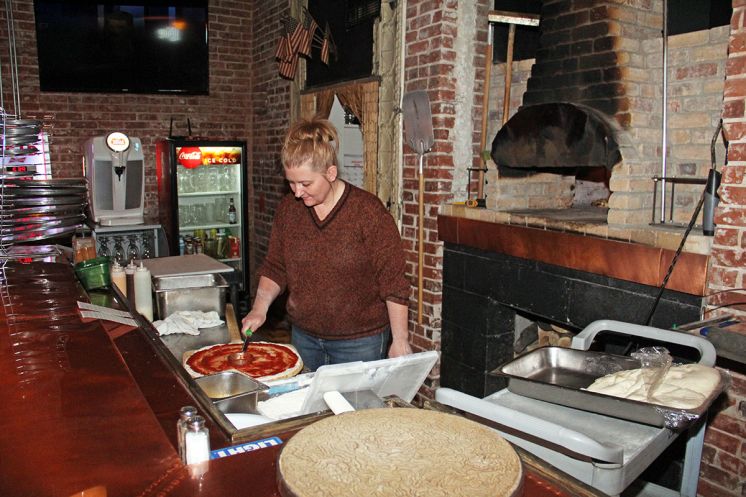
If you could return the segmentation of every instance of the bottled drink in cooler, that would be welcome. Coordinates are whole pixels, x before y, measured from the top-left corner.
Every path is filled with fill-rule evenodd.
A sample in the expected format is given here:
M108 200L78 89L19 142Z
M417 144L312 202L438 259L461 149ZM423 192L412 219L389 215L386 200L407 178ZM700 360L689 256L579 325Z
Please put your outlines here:
M236 224L237 222L237 212L235 207L233 198L230 198L229 204L228 215L228 220L229 224Z

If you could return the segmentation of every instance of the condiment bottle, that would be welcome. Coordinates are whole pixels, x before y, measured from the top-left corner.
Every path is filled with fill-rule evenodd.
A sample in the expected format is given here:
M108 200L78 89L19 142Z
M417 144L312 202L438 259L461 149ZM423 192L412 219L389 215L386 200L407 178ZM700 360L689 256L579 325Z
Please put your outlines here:
M186 462L186 455L185 436L189 419L197 415L197 409L193 406L185 406L180 409L179 415L179 419L177 422L177 440L180 458L182 462Z
M142 261L137 269L134 276L135 282L135 306L136 310L150 321L153 322L153 306L151 292L151 272L144 266Z
M135 278L136 266L131 262L124 268L126 279L126 290L125 294L130 302L131 304L135 304L136 290L134 276Z
M115 260L111 267L110 274L111 280L113 284L117 287L124 297L127 297L127 287L125 271L123 267Z
M205 425L205 419L199 415L195 415L187 420L187 429L185 433L185 460L186 464L197 464L203 462L208 461L210 457L210 447L209 432Z

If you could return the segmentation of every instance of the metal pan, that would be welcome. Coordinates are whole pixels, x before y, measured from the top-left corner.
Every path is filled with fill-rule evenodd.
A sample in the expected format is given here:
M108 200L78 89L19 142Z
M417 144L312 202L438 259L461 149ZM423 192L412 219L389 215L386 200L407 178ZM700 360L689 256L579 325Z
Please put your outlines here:
M38 138L39 127L5 127L2 131L6 137L13 136L32 136Z
M28 136L22 135L24 136L5 136L5 144L18 145L26 145L36 143L40 141L38 135Z
M41 125L42 121L35 119L26 119L14 118L10 118L3 121L6 126L16 126Z
M10 171L0 170L0 179L12 179L29 178L35 175L36 173L21 171Z
M33 146L25 146L27 147L20 148L10 147L6 147L4 152L6 155L15 157L18 156L24 156L34 154L40 152L37 148Z
M51 205L27 207L19 207L3 209L3 214L15 218L37 215L68 213L79 213L83 211L84 205L74 204L76 205Z
M0 233L7 235L37 231L45 231L51 228L80 225L85 217L83 216L76 218L56 219L39 222L33 222L24 224L10 225L4 225L0 222Z
M11 186L6 186L5 193L9 196L16 198L35 197L55 197L82 194L84 197L87 191L85 186L58 188L31 188Z
M36 231L13 235L6 235L0 236L0 242L22 243L48 239L51 239L60 237L74 233L76 229L78 229L79 225L59 228L53 228L42 231Z
M84 197L78 196L63 196L46 198L48 197L21 198L17 197L8 197L6 194L5 199L0 199L1 200L11 207L37 206L70 205L76 205L81 207L85 206Z
M6 216L4 212L0 212L0 226L7 226L27 224L33 223L37 224L54 221L71 219L80 220L85 219L85 215L78 211L79 212L64 213L54 216L40 216L28 215L17 217Z
M49 187L60 188L86 188L87 183L85 179L81 178L60 178L58 179L42 179L34 180L18 179L9 181L9 183L19 187L32 188L45 188Z
M508 390L516 394L552 403L640 423L679 430L685 428L692 422L705 414L711 404L724 388L723 376L718 386L702 405L695 409L678 409L654 404L615 397L585 390L595 379L618 371L639 368L640 362L630 357L598 352L557 347L542 347L522 355L494 370L491 374L508 377ZM681 416L671 416L667 413L677 413Z

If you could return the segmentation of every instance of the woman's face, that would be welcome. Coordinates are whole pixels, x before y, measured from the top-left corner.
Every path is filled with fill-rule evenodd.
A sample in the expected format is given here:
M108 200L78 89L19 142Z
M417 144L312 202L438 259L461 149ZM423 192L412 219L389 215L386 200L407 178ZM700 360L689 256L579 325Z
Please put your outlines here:
M335 178L336 166L329 167L325 173L315 171L311 169L310 161L302 165L296 167L284 168L285 176L296 198L301 199L306 207L313 207L322 204L329 196L333 194L332 190L331 183Z

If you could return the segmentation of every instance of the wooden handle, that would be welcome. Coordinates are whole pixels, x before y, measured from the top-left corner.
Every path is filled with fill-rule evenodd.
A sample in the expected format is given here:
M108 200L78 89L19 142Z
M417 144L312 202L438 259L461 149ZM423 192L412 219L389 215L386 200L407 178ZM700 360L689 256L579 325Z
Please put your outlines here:
M241 342L243 341L237 321L233 306L231 303L227 303L225 309L225 313L226 323L228 330L229 342Z
M422 166L423 157L420 156L419 191L418 203L419 205L418 246L418 297L417 318L418 324L422 324L423 306L423 277L424 255L424 191L425 186L424 175L424 170Z

